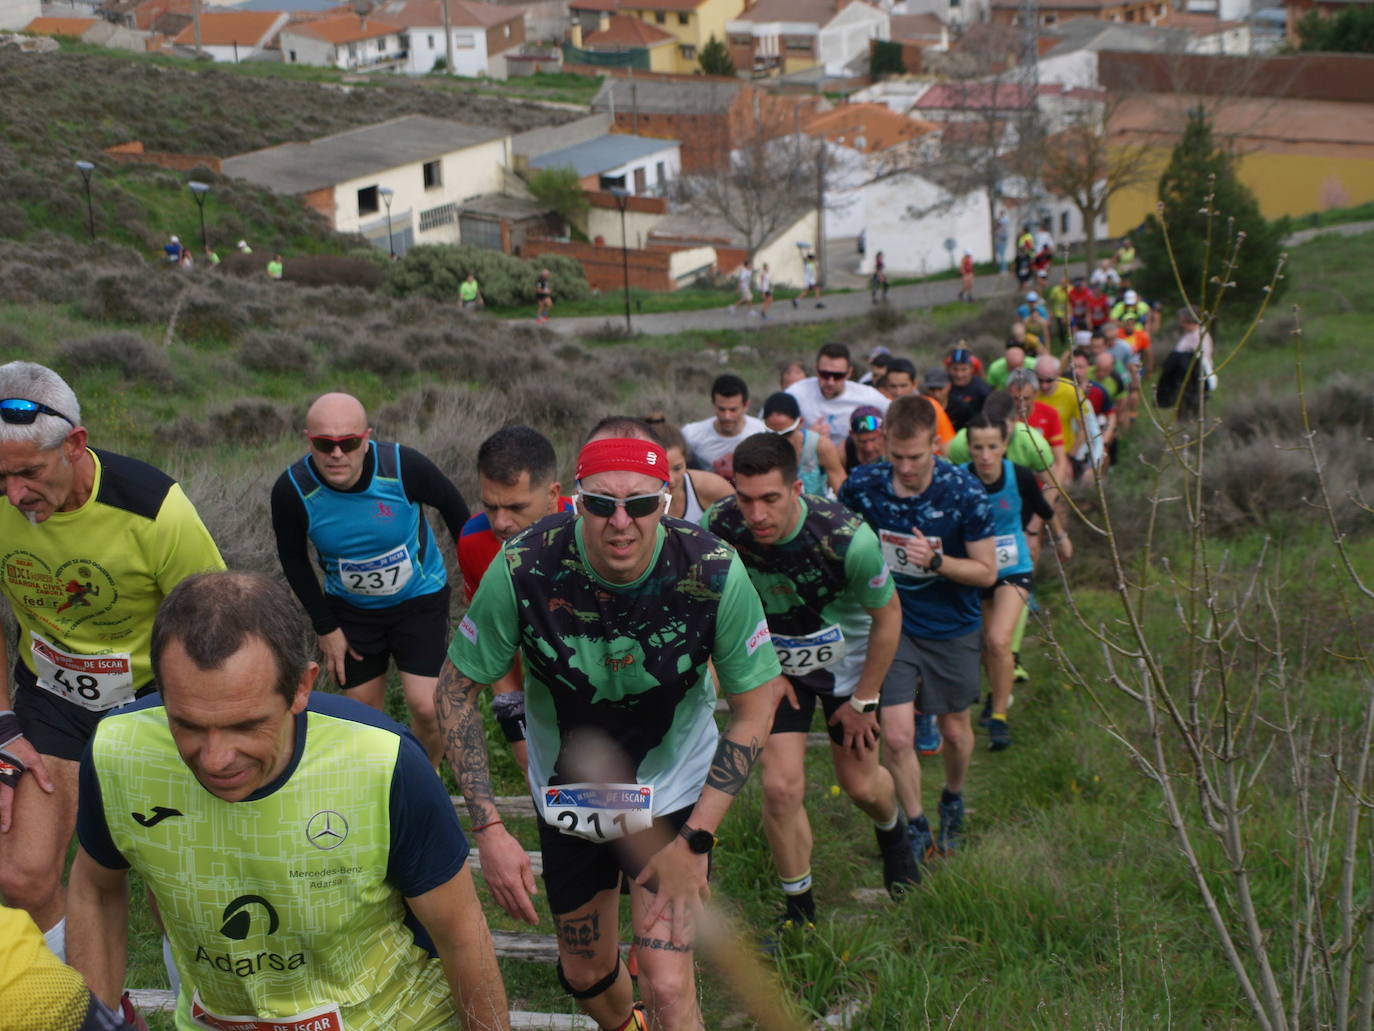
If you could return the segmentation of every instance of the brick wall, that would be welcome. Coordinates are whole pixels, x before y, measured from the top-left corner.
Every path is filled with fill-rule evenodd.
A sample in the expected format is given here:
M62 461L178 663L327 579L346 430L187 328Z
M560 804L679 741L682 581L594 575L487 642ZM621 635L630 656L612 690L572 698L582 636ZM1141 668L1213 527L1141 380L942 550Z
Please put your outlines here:
M146 151L141 141L132 141L106 148L105 153L115 160L119 162L149 164L181 171L189 171L202 166L216 173L221 173L221 158L209 155L177 154Z
M625 198L627 212L650 214L666 214L668 209L666 199L661 197L632 195ZM586 191L586 196L591 206L619 211L619 207L616 197L609 192L597 191Z
M1226 96L1267 96L1297 99L1374 103L1374 54L1308 54L1268 57L1243 57L1105 52L1099 62L1101 83L1107 90L1164 93L1189 93Z
M582 265L589 285L596 290L607 292L623 289L625 277L621 248L590 244L532 239L527 239L522 252L522 258L530 259L547 254L571 257ZM674 284L669 273L671 255L665 250L631 250L627 252L630 287L659 291L674 290Z

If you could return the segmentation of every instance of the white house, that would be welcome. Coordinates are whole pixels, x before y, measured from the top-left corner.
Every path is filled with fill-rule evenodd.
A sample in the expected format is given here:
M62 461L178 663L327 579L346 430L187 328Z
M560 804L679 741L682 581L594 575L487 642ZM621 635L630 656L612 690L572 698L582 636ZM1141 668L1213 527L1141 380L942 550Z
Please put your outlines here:
M339 13L307 21L293 23L280 30L279 41L283 62L359 71L398 67L405 58L404 30L397 26L371 17L361 18L355 13Z
M596 190L624 189L632 195L663 194L668 184L681 174L681 149L678 141L623 134L606 134L589 140L529 157L529 164L532 169L573 168L585 189Z
M744 54L750 55L754 72L790 72L819 65L829 74L838 75L853 61L868 54L871 41L890 39L890 14L882 7L859 0L758 0L726 25L727 38L737 65Z
M257 56L275 40L279 32L288 22L289 16L287 12L204 11L201 16L200 35L201 49L217 62L237 63ZM194 26L188 25L172 41L179 46L195 46Z
M901 175L873 184L865 193L867 215L865 255L859 271L871 274L875 254L882 252L888 273L923 275L942 271L955 266L967 249L977 263L991 260L990 211L986 195L980 190L956 197L934 182L916 175Z
M504 55L522 46L526 40L524 8L463 0L448 0L449 19L453 45L453 74L471 77L489 76L505 78ZM447 48L444 37L442 0L383 0L373 13L379 18L406 30L407 44L404 69L408 74L424 75L447 62Z
M249 181L281 194L297 196L323 214L340 233L360 233L385 250L390 245L399 254L415 244L460 243L459 210L463 202L501 191L511 159L510 136L503 131L414 114L305 143L290 143L226 159L221 167L224 174Z
M0 0L0 30L19 30L24 28L42 15L42 6L40 0Z

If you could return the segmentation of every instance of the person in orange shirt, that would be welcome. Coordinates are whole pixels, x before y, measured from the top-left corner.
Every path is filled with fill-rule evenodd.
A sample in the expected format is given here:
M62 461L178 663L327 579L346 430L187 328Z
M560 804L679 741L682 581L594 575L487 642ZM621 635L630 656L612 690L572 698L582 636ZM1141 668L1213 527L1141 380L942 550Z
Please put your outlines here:
M1136 313L1127 311L1122 314L1117 335L1130 343L1132 350L1139 359L1143 376L1149 376L1152 372L1152 343L1149 333L1140 325Z
M948 401L952 384L949 375L943 367L933 367L926 372L921 385L920 394L932 402L936 417L936 454L943 454L945 448L954 437L956 432L945 406Z

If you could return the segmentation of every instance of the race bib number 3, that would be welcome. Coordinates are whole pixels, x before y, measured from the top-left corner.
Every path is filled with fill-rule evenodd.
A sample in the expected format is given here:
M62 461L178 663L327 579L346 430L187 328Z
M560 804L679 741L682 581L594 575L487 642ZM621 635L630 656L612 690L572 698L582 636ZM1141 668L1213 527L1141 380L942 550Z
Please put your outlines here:
M916 564L910 553L915 543L915 538L882 529L879 533L880 545L884 559L893 574L910 578L934 578L937 574ZM926 538L936 552L943 552L941 539L937 537Z
M544 821L563 833L596 842L615 840L649 828L652 823L652 786L639 784L611 784L597 785L584 783L544 787L541 795Z
M93 656L67 653L34 632L32 636L32 654L37 682L40 687L91 711L103 711L126 703L135 697L130 654L122 653Z
M995 538L996 567L999 572L1014 566L1019 562L1019 549L1015 535L1000 535Z
M330 1003L293 1017L223 1016L214 1014L204 1008L197 992L193 997L191 1005L191 1017L199 1026L219 1031L346 1031L337 1005Z
M405 588L413 573L413 568L408 550L403 546L385 554L359 561L339 560L339 575L345 589L354 594L372 596L391 596Z
M783 674L790 676L803 676L832 665L842 659L845 653L845 641L839 625L833 625L811 634L799 637L782 637L774 634L772 640Z

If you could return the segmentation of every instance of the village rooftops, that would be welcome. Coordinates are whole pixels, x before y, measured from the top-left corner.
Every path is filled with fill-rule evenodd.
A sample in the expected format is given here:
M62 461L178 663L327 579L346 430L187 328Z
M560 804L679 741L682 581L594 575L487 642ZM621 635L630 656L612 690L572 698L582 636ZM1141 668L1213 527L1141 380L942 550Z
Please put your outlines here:
M866 153L873 153L890 149L910 140L914 140L937 130L937 126L891 111L886 105L875 103L843 104L829 111L815 115L806 122L808 133Z
M649 114L693 114L720 113L729 110L738 92L747 85L742 81L718 79L696 81L680 79L669 81L615 78L607 77L592 101L591 109L595 112L608 110L612 105L617 113L634 110Z
M764 24L769 23L826 25L838 14L843 6L835 0L758 0L733 19L732 23Z
M506 131L417 115L411 115L304 143L290 143L225 159L222 164L223 174L253 182L280 194L295 195L329 187L402 166L433 160L449 153L505 137Z
M440 0L385 0L376 9L376 14L384 20L407 28L443 26L443 6ZM454 26L487 28L524 17L521 9L463 0L449 0L450 23Z
M351 43L384 36L399 34L403 29L397 25L373 18L361 19L357 14L335 14L316 19L289 24L282 29L283 33L308 36L335 45Z
M232 46L236 44L247 47L255 46L268 35L284 16L278 12L204 11L201 16L200 43L206 46ZM186 25L172 41L178 45L195 45L194 25Z
M531 167L540 169L572 167L580 178L618 168L632 161L678 146L678 141L621 134L608 134L591 140L530 158Z
M610 17L607 28L590 33L584 37L583 45L586 49L609 48L613 47L635 49L647 47L667 41L676 40L674 36L639 18L628 15L615 14Z
M100 20L95 18L75 17L39 17L34 19L24 28L24 32L42 35L75 37L79 38Z

